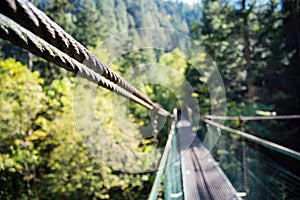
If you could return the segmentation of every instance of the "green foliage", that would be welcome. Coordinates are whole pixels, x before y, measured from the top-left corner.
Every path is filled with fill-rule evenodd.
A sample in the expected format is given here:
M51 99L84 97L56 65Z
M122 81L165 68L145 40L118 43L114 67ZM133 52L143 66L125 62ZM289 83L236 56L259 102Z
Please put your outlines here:
M204 1L203 20L201 24L193 24L191 33L193 38L199 39L207 52L214 62L215 61L218 68L221 73L225 86L227 98L233 99L234 98L237 100L245 95L245 74L247 73L243 67L245 63L242 52L244 47L242 38L238 36L238 32L241 28L239 27L240 20L235 14L233 7L226 3L221 3L217 1Z
M45 139L49 133L36 129L36 123L39 119L39 113L45 109L45 103L46 97L42 89L41 84L44 82L39 77L37 72L32 73L24 66L12 59L0 60L0 84L1 88L0 97L0 109L2 114L0 119L1 127L1 135L0 139L1 143L0 155L1 165L0 172L1 181L8 184L1 184L1 196L9 199L23 196L24 199L27 195L25 194L31 195L30 184L35 178L35 167L41 164L40 151L39 145L40 141ZM14 188L14 183L17 184L20 190L13 192Z
M72 21L72 19L73 17L71 12L74 10L74 5L67 0L50 0L45 4L40 5L41 9L55 22L59 25L68 33L72 35L74 32L76 27L74 25Z
M133 37L132 41L144 43L147 42L151 42L153 38L151 31L142 31L137 28L152 27L163 27L176 30L188 34L189 32L189 25L192 20L199 22L201 17L201 6L198 4L191 6L179 2L159 1L125 0L127 1L118 0L114 1L106 0L102 1L96 1L96 6L100 13L99 23L101 24L101 30L99 33L100 39L104 40L111 36L111 34L122 33L129 30L133 33L131 37ZM180 41L173 40L170 46L170 38L166 38L164 34L159 33L155 36L164 44L168 44L164 47L170 51L178 46L185 47ZM123 44L127 42L121 38L117 43L116 49L120 43ZM142 38L142 41L139 39Z
M96 44L97 39L99 39L99 32L100 28L99 19L99 12L97 12L95 2L90 0L79 0L76 6L74 21L74 25L76 28L76 30L73 35L75 39L79 41L82 45L87 46L95 46Z
M215 62L221 74L225 86L228 105L229 114L236 115L232 111L237 110L244 115L257 115L254 111L258 109L256 106L263 107L262 110L274 109L278 114L289 113L296 113L291 107L298 108L297 103L286 104L286 101L293 102L298 98L298 92L295 92L296 79L293 75L298 73L291 64L293 52L297 48L285 50L290 40L282 40L285 36L284 32L287 27L282 24L286 20L285 11L280 9L280 3L277 1L261 2L259 3L251 0L232 3L226 1L208 0L203 2L203 18L201 23L193 23L191 27L191 36L199 40L207 52L206 56L210 56ZM209 105L213 102L208 102L209 94L205 85L205 80L209 79L205 73L199 74L190 66L186 73L187 77L192 83L202 111L209 114ZM282 128L276 129L273 121L269 124L264 122L258 123L253 123L249 126L244 127L244 129L273 140L274 131L282 132ZM201 68L201 59L205 53L196 53L192 56L196 59L195 61ZM296 123L291 121L288 123L281 123L275 124L279 127L283 127L289 124L295 127ZM297 137L292 135L291 131L289 135L290 138ZM241 107L243 101L245 106Z
M72 110L72 99L74 86L73 79L65 78L61 80L55 80L48 86L42 87L43 81L36 72L31 72L24 66L12 59L0 61L1 78L0 83L1 87L0 106L1 113L6 113L1 116L0 180L6 184L1 184L0 191L1 198L14 199L19 198L28 199L33 198L44 199L63 198L86 199L104 199L145 198L146 191L150 189L147 185L152 173L136 174L123 173L121 169L129 169L134 170L143 169L157 160L160 153L153 150L143 153L143 150L137 150L140 143L138 139L124 135L119 129L114 119L112 107L102 106L110 103L109 92L104 92L107 100L101 99L103 90L95 100L101 109L96 111L96 116L102 116L96 120L100 119L101 129L97 130L81 126L85 130L79 129L81 120L77 122L76 127ZM87 138L92 136L100 142L106 137L105 143L92 149ZM83 106L76 112L81 116L86 115L87 108ZM88 91L81 85L75 90L80 93ZM129 156L125 166L119 165L124 157ZM130 157L132 151L137 151L135 158ZM124 146L122 150L117 145L122 143ZM101 154L97 154L96 150L102 150ZM90 122L97 125L96 121ZM103 112L109 115L103 116ZM139 134L136 129L135 134ZM123 150L124 154L120 154Z

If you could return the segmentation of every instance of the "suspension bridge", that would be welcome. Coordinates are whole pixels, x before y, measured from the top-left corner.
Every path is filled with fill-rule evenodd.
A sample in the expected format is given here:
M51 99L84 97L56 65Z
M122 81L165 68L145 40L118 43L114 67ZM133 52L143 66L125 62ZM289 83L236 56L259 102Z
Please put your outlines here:
M161 198L166 199L185 199L189 200L204 199L300 199L300 178L296 173L299 169L300 153L296 151L248 133L228 127L220 123L219 120L266 120L299 119L299 115L261 117L257 116L206 116L203 122L207 127L206 141L193 130L191 123L184 114L175 110L172 114L148 98L97 58L30 2L22 0L2 0L0 10L0 37L36 55L92 82L124 97L151 110L155 115L153 126L156 130L158 116L164 116L173 120L172 124L152 189L149 195L149 200ZM294 163L295 170L287 169L285 165L270 157L265 152L273 153ZM203 142L211 142L218 141L213 149L206 148Z

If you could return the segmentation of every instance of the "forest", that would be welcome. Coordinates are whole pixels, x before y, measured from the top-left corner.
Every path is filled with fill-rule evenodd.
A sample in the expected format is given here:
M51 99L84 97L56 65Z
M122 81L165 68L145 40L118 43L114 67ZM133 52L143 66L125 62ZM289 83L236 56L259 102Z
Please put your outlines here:
M32 0L31 2L101 60L135 86L144 94L170 112L184 102L200 114L194 116L193 120L195 132L202 138L206 128L200 117L213 113L213 106L217 113L230 116L283 115L300 114L300 2L296 0L201 0L195 3L177 0ZM153 133L151 122L151 113L146 109L93 84L0 38L0 199L147 199L152 187L162 152L168 136L169 122L166 118L159 119L157 137L147 137ZM251 122L233 121L224 123L228 126L239 129L294 150L300 152L299 127L299 119L287 120ZM274 153L267 152L269 157L276 160L298 176L300 175L299 162ZM212 68L217 69L222 81L221 87L209 88L209 84L214 85L216 81ZM211 94L221 94L224 89L224 94L219 100L212 99ZM190 89L181 86L187 83ZM282 195L279 199L289 199ZM190 46L189 41L198 47ZM218 112L223 105L225 110Z

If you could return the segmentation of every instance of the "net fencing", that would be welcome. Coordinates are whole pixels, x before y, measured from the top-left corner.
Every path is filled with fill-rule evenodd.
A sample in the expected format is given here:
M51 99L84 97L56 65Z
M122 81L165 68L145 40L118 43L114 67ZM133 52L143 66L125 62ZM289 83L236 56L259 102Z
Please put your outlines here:
M297 174L297 168L299 168L299 160L283 155L278 155L279 153L269 150L253 142L246 140L241 137L234 134L224 133L220 137L216 145L211 153L235 188L240 196L244 199L300 199L300 178ZM289 165L284 165L285 161L294 163L293 170L290 169Z
M173 122L171 130L165 148L163 155L161 159L159 168L157 172L153 186L151 192L149 196L149 200L155 200L162 197L166 200L180 200L184 199L183 195L182 180L181 167L181 163L178 146L178 137L177 132L175 126L175 122Z

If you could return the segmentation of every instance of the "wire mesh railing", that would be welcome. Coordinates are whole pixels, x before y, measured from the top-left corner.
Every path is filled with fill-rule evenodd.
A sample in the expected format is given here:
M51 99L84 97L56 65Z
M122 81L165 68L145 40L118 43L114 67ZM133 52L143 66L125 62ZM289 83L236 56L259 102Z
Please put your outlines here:
M274 152L252 141L247 140L244 138L235 134L229 133L223 133L220 137L216 145L211 153L235 188L240 196L244 199L300 199L300 177L285 166L278 162L278 159L274 159ZM298 159L284 155L279 155L280 159L294 160L294 163L299 163ZM215 127L209 127L212 128L218 129ZM293 167L296 168L297 164Z
M183 200L184 198L183 194L182 181L181 166L181 162L179 154L178 143L178 137L175 125L177 122L173 121L167 142L165 146L165 149L162 157L160 163L151 192L149 196L149 200L154 200L158 199L159 193L162 192L163 199L168 200Z
M179 200L183 199L182 177L181 170L181 163L178 148L178 138L176 134L172 139L171 146L171 150L169 151L167 163L165 170L164 189L164 199L169 200Z

